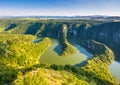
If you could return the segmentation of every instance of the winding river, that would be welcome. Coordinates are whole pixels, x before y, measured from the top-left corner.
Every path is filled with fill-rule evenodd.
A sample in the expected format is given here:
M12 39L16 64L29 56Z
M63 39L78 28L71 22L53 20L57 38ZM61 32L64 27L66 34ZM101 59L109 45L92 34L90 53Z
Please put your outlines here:
M120 82L120 62L114 61L109 67L110 71L113 75L114 76L116 77L119 82Z
M60 56L61 51L62 53L61 46L57 40L53 39L51 39L52 43L51 41L51 45L41 57L40 60L41 63L52 64L63 65L67 64L74 65L80 64L93 56L92 54L87 51L85 50L87 49L85 49L79 45L74 43L74 45L72 42L72 46L73 44L78 50L77 52L71 55L67 56ZM109 67L110 72L116 77L119 82L120 80L120 62L114 61ZM36 43L40 42L41 39L37 39L33 42Z
M65 56L60 56L61 48L61 46L57 40L53 39L51 39L52 41L51 45L41 57L40 60L41 63L55 64L62 65L68 64L73 65L79 64L86 60L87 60L87 59L92 57L92 54L91 54L84 49L84 48L79 45L75 44L73 45L79 50L77 52L71 55Z

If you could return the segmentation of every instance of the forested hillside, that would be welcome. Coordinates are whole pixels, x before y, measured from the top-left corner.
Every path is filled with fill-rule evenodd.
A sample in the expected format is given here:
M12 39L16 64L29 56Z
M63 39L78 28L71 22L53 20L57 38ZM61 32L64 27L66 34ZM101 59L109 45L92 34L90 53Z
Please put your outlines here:
M120 42L119 38L120 26L120 22L108 22L102 21L80 20L57 20L49 19L45 20L35 19L22 19L16 18L18 19L1 19L0 22L0 85L120 85L116 78L112 75L111 74L108 68L108 67L114 60L114 58L119 61L120 58L119 55L120 48L119 47ZM63 53L59 54L64 56L73 54L77 52L77 49L72 45L70 41L73 41L78 44L81 45L86 48L89 52L93 54L93 57L84 62L82 65L79 62L78 64L73 66L69 65L44 64L40 62L41 55L48 49L51 44L51 40L52 38L56 39L61 44L62 48L62 52ZM111 31L108 30L113 30Z
M109 22L101 21L83 20L54 20L50 19L46 20L32 19L1 19L0 22L0 32L3 33L9 33L26 34L30 34L45 37L51 37L59 39L59 38L63 38L62 33L63 33L62 29L62 25L65 24L67 25L66 31L67 30L66 36L67 38L78 39L79 37L79 41L82 40L80 41L87 39L92 39L105 44L112 49L115 53L115 59L119 61L120 58L119 57L120 53L119 55L120 48L119 47L120 41L119 37L120 37L119 31L120 33L120 22Z

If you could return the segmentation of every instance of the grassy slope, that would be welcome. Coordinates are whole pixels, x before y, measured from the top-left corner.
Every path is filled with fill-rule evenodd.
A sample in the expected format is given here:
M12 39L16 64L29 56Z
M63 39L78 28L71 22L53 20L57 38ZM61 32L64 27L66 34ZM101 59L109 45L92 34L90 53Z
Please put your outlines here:
M50 45L50 40L47 38L46 38L42 41L39 43L35 44L33 43L33 39L34 39L36 38L30 35L13 35L15 34L11 35L13 34L7 35L3 34L3 36L1 33L0 37L2 37L0 41L1 41L0 46L0 62L6 64L6 65L15 66L23 66L28 67L33 65L34 64L39 63L39 59L40 57L46 50ZM9 35L9 39L8 37Z
M83 68L84 70L88 72L88 73L91 78L96 80L97 84L98 85L99 83L99 85L103 84L108 85L118 85L118 82L116 80L111 74L108 68L108 64L109 66L114 60L114 55L111 49L110 49L105 45L101 43L94 41L93 41L95 48L93 48L97 50L93 50L87 49L92 53L94 54L93 58L87 61L87 63Z
M57 83L62 84L63 82L63 85L68 84L70 84L69 79L71 82L72 80L71 85L75 85L75 81L77 83L78 82L79 84L77 85L87 85L86 81L87 82L91 85L93 85L93 83L96 85L118 85L118 83L115 78L111 75L108 69L107 63L109 63L109 58L111 54L111 51L109 55L109 50L105 50L105 54L100 55L96 55L93 59L89 60L85 66L81 68L75 67L74 66L70 67L69 66L65 67L64 68L61 72L59 68L58 71L51 70L51 68L47 69L48 71L48 75L50 75L55 72L59 75L49 77L49 76L46 75L47 74L45 68L41 67L43 68L37 67L43 70L38 70L38 71L37 74L41 76L33 75L33 71L35 71L36 73L37 70L30 70L24 74L24 72L25 70L20 69L22 68L15 68L14 65L17 66L24 66L31 67L31 66L36 64L36 62L40 56L40 54L44 52L40 49L47 49L48 46L49 48L49 44L45 44L48 43L47 40L43 41L42 45L45 45L45 48L41 46L41 44L40 43L36 44L31 43L32 40L35 39L34 37L21 35L13 35L9 34L9 35L4 34L0 35L1 40L0 47L0 62L0 84L2 85L5 83L9 83L14 81L15 84L18 85L24 85L22 79L25 75L26 75L29 82L27 83L33 83L31 82L36 81L41 82L38 80L39 76L42 82L43 83L47 84L50 82L55 81L52 83L56 84L59 79L59 76L57 80L56 78L55 80L56 76L62 75L66 75L64 76L63 76L60 82ZM4 28L5 29L9 27L9 25L14 23L17 24L18 27L13 28L9 28L12 30L8 30L8 32L15 33L25 33L30 24L31 20L28 21L24 20L16 20L12 19L14 20L1 20L2 23L0 23L0 28ZM46 20L41 22L48 23L49 19L48 21ZM19 79L19 75L23 75L20 77L21 79ZM22 84L20 84L17 82L16 81L18 81ZM64 21L60 21L61 22L65 23L64 22ZM68 22L70 23L74 21L72 21ZM17 79L16 78L15 80L16 76L18 76ZM73 22L75 23L78 21ZM80 84L83 83L84 81L84 84ZM40 50L41 53L39 53ZM20 72L17 71L21 70L20 71ZM67 75L68 73L69 75L69 76ZM46 78L45 76L46 76L48 77ZM10 37L5 37L8 36ZM19 49L20 51L17 50ZM106 54L107 51L107 56ZM22 58L21 56L22 53ZM32 58L34 57L35 59ZM21 59L24 58L26 59ZM21 60L20 62L18 61ZM45 43L43 42L47 42ZM26 62L27 60L27 64ZM72 81L73 79L74 81ZM20 29L22 30L19 30ZM30 75L32 76L29 76ZM19 81L20 80L22 81Z
M22 73L18 75L16 80L14 80L14 85L26 85L24 84L29 85L88 85L88 83L82 80L80 80L72 74L66 71L57 71L49 69L45 69L41 68L39 69L33 70L29 72L27 72L24 76Z

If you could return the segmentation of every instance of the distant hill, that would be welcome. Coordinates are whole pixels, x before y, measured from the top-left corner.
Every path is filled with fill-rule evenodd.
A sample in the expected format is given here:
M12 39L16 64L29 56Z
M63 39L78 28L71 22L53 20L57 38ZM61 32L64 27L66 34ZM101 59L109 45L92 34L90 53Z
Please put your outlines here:
M42 19L40 18L51 19L79 19L92 20L106 21L117 21L115 20L119 21L120 20L120 16L110 16L96 15L91 16L93 15L90 16L0 16L0 18L38 18Z
M119 54L120 49L119 46L120 42L119 35L120 37L119 31L120 33L120 22L107 21L103 21L87 20L55 20L51 19L45 20L34 19L36 20L30 19L1 19L0 22L0 31L4 33L22 34L29 34L36 35L40 37L48 37L57 38L62 38L62 30L61 28L63 24L66 24L67 26L67 32L66 36L69 40L69 38L76 39L80 39L77 41L81 41L87 39L93 39L97 41L101 42L105 44L112 49L115 53L116 59L119 60L120 60L120 56L119 58L120 52Z

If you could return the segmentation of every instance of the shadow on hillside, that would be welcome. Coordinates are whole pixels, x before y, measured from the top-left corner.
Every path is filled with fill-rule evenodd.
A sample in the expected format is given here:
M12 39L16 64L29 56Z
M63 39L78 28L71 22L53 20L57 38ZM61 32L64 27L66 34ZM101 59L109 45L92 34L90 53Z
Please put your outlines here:
M30 25L26 31L25 34L31 34L35 35L40 28L41 30L41 23L34 23Z
M10 24L5 30L6 31L10 30L16 27L18 25L14 24Z
M11 83L17 78L18 70L17 70L14 68L10 66L6 66L5 64L0 63L0 68L2 68L0 72L2 75L0 77L0 85L9 85Z
M80 63L76 64L74 65L78 67L79 67L83 66L87 64L87 60L84 61Z
M62 47L59 43L53 50L60 56L61 56L62 52Z

